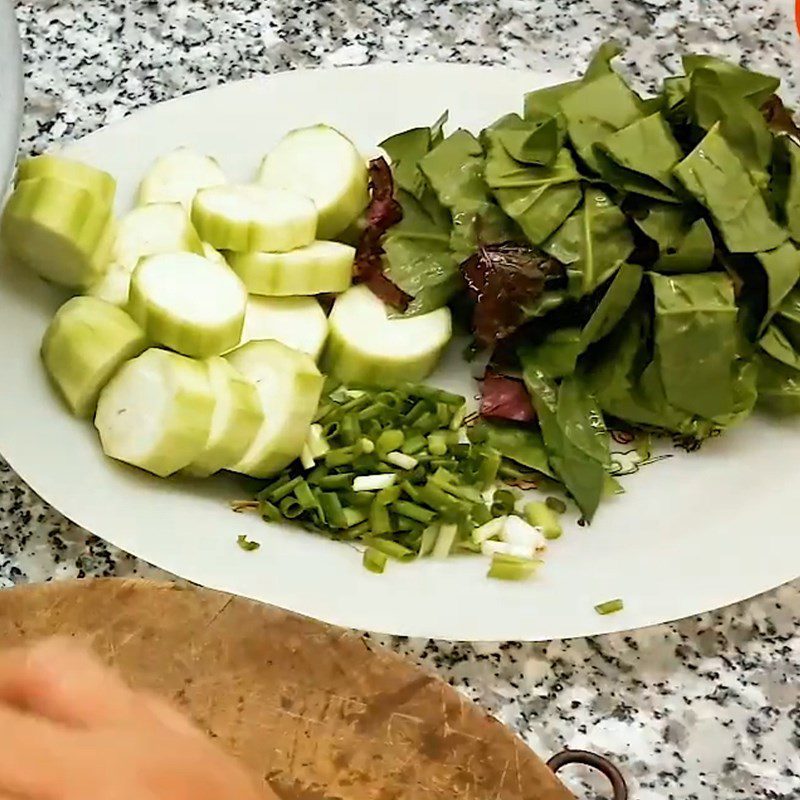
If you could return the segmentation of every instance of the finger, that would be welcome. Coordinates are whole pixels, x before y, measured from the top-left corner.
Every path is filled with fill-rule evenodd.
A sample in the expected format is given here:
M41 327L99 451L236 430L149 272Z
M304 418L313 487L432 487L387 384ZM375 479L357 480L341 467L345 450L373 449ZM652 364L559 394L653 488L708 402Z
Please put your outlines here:
M0 749L0 798L32 799L59 797L62 787L74 785L74 780L90 767L82 756L75 739L76 733L49 720L32 716L24 712L0 705L0 729L3 733L3 743Z
M140 695L141 707L156 723L177 733L192 735L205 738L205 734L185 715L176 708L158 696L144 691Z
M0 656L0 701L10 705L67 725L84 727L105 724L128 718L135 714L135 695L117 674L88 651L68 639L49 639L27 649L8 651Z

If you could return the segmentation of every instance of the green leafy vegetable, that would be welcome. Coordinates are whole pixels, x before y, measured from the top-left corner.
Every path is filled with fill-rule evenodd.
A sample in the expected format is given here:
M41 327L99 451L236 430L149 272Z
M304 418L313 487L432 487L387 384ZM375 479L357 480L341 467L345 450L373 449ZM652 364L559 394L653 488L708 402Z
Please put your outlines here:
M508 114L498 120L483 132L483 136L490 134L501 144L512 158L520 162L545 166L551 164L562 147L564 139L564 130L562 118L558 115L531 120L522 119L516 114Z
M526 94L524 100L524 119L529 120L539 120L554 117L563 117L561 110L561 101L581 85L581 81L577 80L539 89Z
M793 347L800 349L800 289L796 288L791 291L784 299L779 307L774 320L789 340Z
M502 456L531 469L542 473L550 477L555 477L549 463L541 432L531 424L522 425L510 423L482 421L476 426L478 436L482 437L486 444L491 448L498 451Z
M549 378L559 378L572 374L575 369L578 357L583 349L581 339L581 329L577 327L566 327L549 330L542 340L534 344L525 345L528 356Z
M719 58L708 55L697 55L687 54L682 59L685 72L690 78L696 70L706 70L714 72L719 78L720 84L733 94L747 99L756 107L760 107L778 88L781 82L777 78L753 71Z
M532 244L539 245L558 228L581 201L580 176L567 149L560 150L551 166L539 166L522 163L512 157L505 146L498 131L488 130L484 133L487 146L485 177L487 183L504 212L514 219Z
M611 282L580 334L579 344L581 352L594 343L608 335L620 321L632 303L639 289L643 274L641 267L629 264L623 264Z
M795 141L787 136L782 136L775 143L776 156L773 174L773 189L777 202L783 213L791 238L796 242L800 243L800 141Z
M787 235L770 216L764 197L739 158L725 140L717 123L693 151L675 169L675 174L691 194L710 211L727 246L731 252L756 252L770 250L778 246L786 240Z
M767 284L767 308L761 323L760 330L764 330L786 296L800 279L800 250L790 242L786 242L774 250L755 254L766 276Z
M439 202L449 210L452 216L451 248L457 260L462 261L474 252L479 242L492 243L504 241L510 238L513 231L507 218L493 201L483 176L484 166L484 155L479 141L468 131L460 129L446 138L423 157L419 163L421 171L436 194Z
M628 126L643 115L639 98L616 73L610 72L600 77L583 84L561 99L561 109L566 121L568 136L583 161L596 173L602 171L595 152L595 145L603 141L610 135Z
M780 328L775 325L770 325L759 341L760 347L770 356L777 361L800 372L800 355L794 348L792 344Z
M656 113L638 119L597 143L595 156L603 177L618 189L636 193L671 202L680 202L676 196L679 186L673 174L673 169L684 156L662 114Z
M708 273L700 275L669 276L651 275L655 301L655 342L665 394L670 403L708 419L731 413L734 403L732 388L732 371L737 354L737 312L731 279L723 273Z
M402 220L388 230L382 242L384 253L383 266L385 275L405 293L413 298L407 309L406 314L425 313L444 305L459 287L461 283L458 265L450 250L450 217L432 216L414 196L401 190L395 195L403 210Z
M567 267L570 296L579 297L589 293L612 276L633 251L634 243L624 214L603 191L591 187L586 190L582 206L576 210L544 245L545 250Z
M621 46L616 41L609 41L603 43L598 47L590 61L584 74L583 81L588 82L610 74L614 74L614 70L611 66L611 61L620 55L623 51Z
M714 241L710 228L704 219L696 217L692 209L677 205L664 203L654 203L633 216L634 222L647 236L657 243L659 250L659 255L653 266L653 270L664 273L677 273L702 272L709 269L714 257Z
M758 375L758 405L776 414L793 414L800 413L800 372L777 361L766 355L762 355L757 359Z
M237 545L243 550L248 552L256 550L260 548L260 543L256 541L250 540L247 539L246 535L240 534L237 538Z
M587 453L587 449L599 448L598 443L589 444L589 439L598 428L595 413L602 419L601 413L594 405L586 388L573 375L565 379L559 387L542 371L532 358L530 353L522 349L519 354L523 367L523 376L537 413L550 464L576 502L586 519L591 521L603 496L606 472L604 462Z

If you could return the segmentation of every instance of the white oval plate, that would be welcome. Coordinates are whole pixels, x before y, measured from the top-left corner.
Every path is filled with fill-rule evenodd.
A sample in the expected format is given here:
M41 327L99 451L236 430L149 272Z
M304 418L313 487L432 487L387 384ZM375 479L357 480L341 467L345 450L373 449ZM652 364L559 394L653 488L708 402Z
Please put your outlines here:
M104 459L92 426L72 419L53 395L38 361L39 340L62 295L26 273L0 270L0 449L12 466L41 496L81 526L134 555L199 584L247 596L333 623L367 630L458 640L536 640L596 634L658 623L725 605L778 585L800 574L795 465L800 463L799 422L755 419L690 456L681 452L626 479L627 495L605 502L591 528L579 528L571 520L563 537L551 545L539 578L516 585L485 579L487 561L477 556L390 566L382 577L366 572L354 548L284 526L267 526L254 516L232 514L226 503L236 495L233 484L223 479L194 483L158 480ZM428 124L449 107L451 123L477 130L498 116L521 107L523 93L556 80L550 76L471 66L415 65L288 73L216 88L149 108L71 145L66 152L111 171L119 180L120 211L131 203L137 182L155 157L181 144L215 155L234 180L252 177L262 155L290 128L325 121L349 133L367 153L386 135L411 126ZM439 376L441 384L470 392L467 367L454 351ZM625 611L601 618L592 606L617 596L624 600ZM239 533L261 542L260 550L244 553L235 543Z

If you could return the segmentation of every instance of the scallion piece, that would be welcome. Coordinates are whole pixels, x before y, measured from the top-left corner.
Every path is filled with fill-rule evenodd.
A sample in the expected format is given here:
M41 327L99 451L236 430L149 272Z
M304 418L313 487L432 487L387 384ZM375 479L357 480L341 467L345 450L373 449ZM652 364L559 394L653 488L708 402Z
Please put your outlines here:
M424 557L431 554L438 537L439 529L439 525L430 525L423 530L419 544L418 557Z
M242 534L237 537L237 543L240 548L245 551L252 551L256 550L260 548L260 543L256 541L250 540L247 539L246 535Z
M548 496L545 501L546 506L557 514L564 514L567 509L566 503L558 497Z
M501 456L497 451L491 450L482 450L478 470L477 478L481 489L486 490L495 483L501 463Z
M510 580L517 581L526 579L536 572L537 567L543 562L537 559L532 559L499 553L495 553L492 557L491 564L488 573L488 577L503 580Z
M348 529L363 522L367 519L367 514L361 509L353 507L343 507L342 511Z
M391 522L388 511L386 506L374 500L369 509L369 517L370 529L373 535L378 535L391 532Z
M292 496L286 496L278 502L278 507L282 516L288 519L293 519L302 515L304 508L296 498Z
M266 500L261 500L258 507L259 513L264 521L275 522L280 521L282 518L280 511L274 504Z
M409 436L407 437L400 449L404 454L411 455L417 454L425 448L427 439L421 434L414 432Z
M368 546L383 553L391 558L401 561L408 561L415 559L415 553L411 550L398 542L388 539L377 537L370 537L364 541Z
M393 429L386 429L380 434L375 442L375 451L382 459L390 452L399 450L405 442L405 436L401 430Z
M320 477L314 482L322 489L328 490L345 489L351 489L354 481L354 473L348 471L347 473L331 474L324 475ZM313 482L311 476L308 477L309 482Z
M431 554L435 558L445 558L449 556L458 532L458 527L456 524L448 523L440 526L437 538Z
M340 421L339 435L347 445L353 445L362 437L362 432L358 417L354 415L347 415Z
M377 574L381 574L384 572L388 558L386 554L373 547L369 547L364 551L362 563L364 567L371 572Z
M526 504L523 511L525 519L530 525L540 528L546 539L552 540L559 538L562 534L562 528L554 512L547 506L545 502L531 501Z
M612 600L607 601L594 606L596 612L601 615L606 615L618 612L624 609L624 604L622 599L617 598Z
M415 503L401 500L397 500L391 506L391 510L396 513L414 520L428 524L434 520L436 513Z
M277 503L291 494L296 486L304 479L300 476L297 476L274 489L267 495L266 499L273 503Z
M494 518L476 528L472 532L472 541L478 544L482 544L485 541L496 538L501 536L508 517L503 516Z
M366 475L356 477L353 482L353 490L357 492L369 492L384 489L394 484L397 478L396 474L392 473L378 473L380 474Z
M312 509L317 507L317 501L307 482L302 480L294 487L294 494L296 499L305 510Z
M418 430L423 433L428 433L439 427L439 420L436 414L430 411L426 411L417 419L410 426Z
M343 511L338 495L332 492L322 492L318 494L318 501L328 525L334 528L340 529L349 527L348 523Z
M447 454L447 442L443 431L436 431L428 435L428 450L432 455L441 456Z
M375 497L375 501L382 505L386 506L390 505L398 500L401 494L401 487L394 484L379 491Z
M410 470L415 468L418 464L418 460L412 456L395 450L387 453L384 460L391 464L399 467L403 470Z

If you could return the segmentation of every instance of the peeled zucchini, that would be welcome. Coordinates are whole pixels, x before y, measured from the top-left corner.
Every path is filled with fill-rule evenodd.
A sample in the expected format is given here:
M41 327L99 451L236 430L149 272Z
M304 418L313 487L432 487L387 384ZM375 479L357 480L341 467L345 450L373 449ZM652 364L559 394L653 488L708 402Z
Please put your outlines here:
M71 288L83 289L100 277L107 264L113 231L110 207L93 192L74 184L47 177L23 180L16 186L4 209L1 226L2 236L11 255L46 279Z
M141 205L152 203L179 203L188 211L198 190L209 187L224 184L227 179L216 160L208 156L197 153L187 147L181 147L157 160L140 183L137 202Z
M120 219L112 249L112 260L125 266L132 272L141 257L162 253L181 252L185 251L204 255L203 244L187 216L183 207L178 203L155 203L133 209Z
M222 353L232 348L240 341L247 295L242 283L231 270L196 254L188 253L171 253L149 256L141 259L132 276L128 306L129 313L142 327L151 340L189 356L206 357Z
M98 298L121 308L126 308L128 300L131 271L122 264L112 262L100 279L94 282L86 291L87 295Z
M302 352L306 353L316 360L322 351L328 332L328 323L326 315L316 299L308 297L286 297L272 298L249 296L247 304L241 341L242 345L249 341L273 339Z
M309 245L284 253L253 252L247 253L230 253L228 260L231 267L240 277L250 293L271 296L308 295L332 292L341 293L350 286L355 252L353 247L333 241L316 241Z
M143 331L125 312L113 305L92 297L77 296L69 300L59 308L47 329L42 342L41 355L49 376L73 414L80 417L90 417L95 409L99 393L121 364L142 352L148 346Z
M205 361L215 402L208 439L202 452L185 469L185 473L200 477L207 476L238 463L255 437L263 421L263 413L255 385L245 378L223 358L215 356Z
M215 401L205 363L168 351L152 348L122 366L100 394L95 419L103 450L109 457L143 469L161 477L166 477L186 467L203 452L209 437Z
M227 268L228 263L223 254L207 243L202 241L202 255L209 260Z
M18 165L16 177L17 184L27 180L38 178L49 178L78 186L89 191L110 208L113 206L116 187L116 181L113 176L106 172L79 161L59 156L46 154L22 160Z
M317 234L320 239L331 239L336 237L356 219L368 203L368 174L365 160L350 140L333 128L321 124L289 132L264 159L259 170L258 180L262 185L275 189L291 189L309 196L317 207L319 218Z
M324 371L345 383L382 385L387 386L409 381L420 381L432 372L451 337L452 327L450 311L444 307L420 316L389 318L387 306L364 285L353 287L336 299L329 318L330 332L322 363Z
M225 356L235 369L255 384L264 414L264 420L250 447L239 463L232 467L234 471L260 478L267 477L279 471L300 455L318 405L324 379L311 358L276 341L251 341Z
M241 252L252 251L284 252L310 244L315 239L317 224L317 212L313 202L305 196L293 191L268 189L253 185L214 187L198 191L192 205L192 220L201 238L217 249Z

